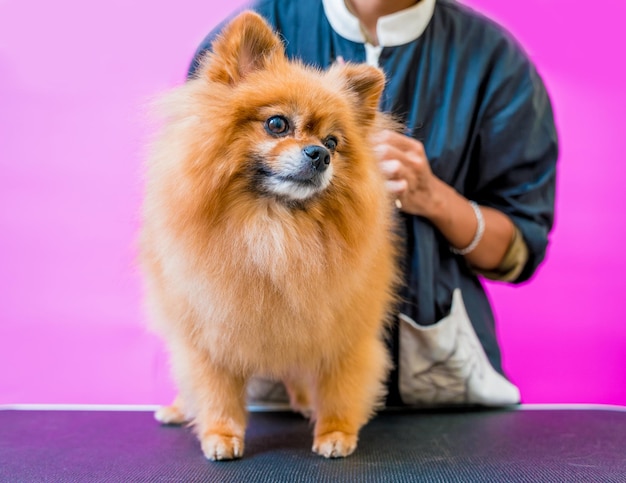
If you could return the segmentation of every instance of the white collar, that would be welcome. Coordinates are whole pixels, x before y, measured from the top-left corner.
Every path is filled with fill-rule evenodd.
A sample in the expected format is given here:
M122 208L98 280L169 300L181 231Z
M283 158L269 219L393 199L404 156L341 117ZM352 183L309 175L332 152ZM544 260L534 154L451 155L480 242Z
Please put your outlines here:
M395 13L378 18L377 33L378 42L381 47L403 45L419 38L426 28L432 17L436 0L421 0L413 6ZM353 42L366 43L366 40L362 32L359 20L348 9L344 0L322 0L326 16L331 26L337 34Z

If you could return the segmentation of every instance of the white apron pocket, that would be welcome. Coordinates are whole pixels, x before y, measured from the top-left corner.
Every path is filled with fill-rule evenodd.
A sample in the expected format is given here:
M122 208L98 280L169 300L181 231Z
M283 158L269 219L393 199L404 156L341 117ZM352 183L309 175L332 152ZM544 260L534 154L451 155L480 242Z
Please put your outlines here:
M399 314L399 392L404 403L412 405L449 405L476 404L488 406L500 406L520 403L520 394L518 388L493 369L475 332L466 311L460 289L454 289L450 314L431 326L420 326L411 318L403 314Z

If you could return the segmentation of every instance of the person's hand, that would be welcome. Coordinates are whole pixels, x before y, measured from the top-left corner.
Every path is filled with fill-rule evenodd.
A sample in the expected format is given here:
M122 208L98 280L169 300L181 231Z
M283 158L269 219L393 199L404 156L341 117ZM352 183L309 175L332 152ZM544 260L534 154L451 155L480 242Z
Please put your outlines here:
M449 242L452 247L465 248L473 241L478 229L478 219L473 207L466 198L433 174L422 143L414 139L392 131L384 130L372 140L378 156L380 168L386 180L386 187L391 194L396 197L402 211L427 218ZM472 266L482 270L495 270L501 263L515 234L515 228L510 218L498 210L482 205L479 209L484 219L484 233L475 249L464 256Z
M389 130L385 130L375 136L373 140L379 163L380 168L386 180L387 189L398 201L398 206L405 212L430 218L436 214L438 198L435 194L441 181L433 174L422 143L410 137Z

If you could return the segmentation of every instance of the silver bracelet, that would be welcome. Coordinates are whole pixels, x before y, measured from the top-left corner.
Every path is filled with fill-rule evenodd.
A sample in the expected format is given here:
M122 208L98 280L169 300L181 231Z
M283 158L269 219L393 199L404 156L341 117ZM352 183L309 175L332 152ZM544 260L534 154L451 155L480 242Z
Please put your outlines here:
M485 227L485 223L483 215L477 203L473 201L468 201L473 210L475 214L477 222L477 228L474 236L471 242L465 248L459 249L454 248L450 246L450 250L455 254L460 255L464 255L468 254L474 250L481 240L484 234Z

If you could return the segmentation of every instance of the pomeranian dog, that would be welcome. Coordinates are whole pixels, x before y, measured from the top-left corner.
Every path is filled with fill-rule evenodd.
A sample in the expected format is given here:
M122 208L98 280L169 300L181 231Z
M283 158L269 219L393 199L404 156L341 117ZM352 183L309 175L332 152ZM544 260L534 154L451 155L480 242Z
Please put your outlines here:
M287 60L281 40L258 14L246 11L235 18L216 39L195 77L168 95L161 104L166 118L148 161L140 247L148 307L155 327L166 341L179 394L172 405L157 410L156 419L166 424L193 423L205 456L211 460L237 459L243 455L246 420L245 384L254 374L284 381L294 409L310 414L314 423L313 451L328 458L349 456L355 449L359 431L382 401L389 360L385 344L386 322L393 303L397 276L393 208L369 138L381 127L378 103L386 79L380 70L366 65L335 65L324 72Z

